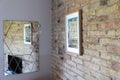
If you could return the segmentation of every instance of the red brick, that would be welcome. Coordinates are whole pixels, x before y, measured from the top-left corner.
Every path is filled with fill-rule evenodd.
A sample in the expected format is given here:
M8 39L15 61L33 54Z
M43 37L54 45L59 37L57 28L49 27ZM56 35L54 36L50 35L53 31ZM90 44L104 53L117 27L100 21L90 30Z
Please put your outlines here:
M119 71L120 69L120 63L114 63L112 67L114 68L112 69L116 69L114 70Z
M88 44L87 43L83 43L83 47L86 48L88 47Z
M120 53L120 46L107 46L107 51L109 52L116 53Z
M108 17L106 16L108 15L101 15L103 16L99 16L94 18L89 19L88 22L97 22L106 21Z
M63 55L64 61L72 59L71 58L71 56L69 54L65 54Z
M120 27L120 22L111 22L106 24L106 28L113 28Z
M118 28L120 27L120 22L119 21L117 22L112 22L102 23L98 25L98 28L103 30L104 29ZM115 14L114 13L114 15L115 15Z

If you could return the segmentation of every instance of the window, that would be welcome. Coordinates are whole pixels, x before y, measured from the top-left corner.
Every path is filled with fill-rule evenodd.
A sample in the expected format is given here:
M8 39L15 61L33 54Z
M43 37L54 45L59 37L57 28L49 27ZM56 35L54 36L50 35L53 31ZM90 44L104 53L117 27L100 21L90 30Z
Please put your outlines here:
M71 52L77 54L83 55L83 47L82 42L83 44L83 39L82 35L83 37L82 23L82 17L83 19L82 14L82 9L81 9L78 11L73 13L66 16L66 50L67 52Z
M67 43L66 47L68 52L72 52L80 54L79 53L79 12L75 12L75 13L70 14L66 16L66 43Z

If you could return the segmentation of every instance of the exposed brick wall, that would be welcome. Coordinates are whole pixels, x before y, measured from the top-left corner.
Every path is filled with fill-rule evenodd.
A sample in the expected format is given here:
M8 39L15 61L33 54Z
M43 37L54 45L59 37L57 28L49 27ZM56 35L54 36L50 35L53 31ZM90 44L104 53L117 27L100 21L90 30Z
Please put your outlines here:
M120 0L52 0L51 4L52 4L52 29L51 27L52 35L52 45L51 43L52 49L52 75L53 80L120 80ZM83 56L78 55L69 53L67 54L66 55L65 48L65 16L68 14L79 10L80 9L84 10L83 11L83 27L82 25L83 31L83 46L84 52Z

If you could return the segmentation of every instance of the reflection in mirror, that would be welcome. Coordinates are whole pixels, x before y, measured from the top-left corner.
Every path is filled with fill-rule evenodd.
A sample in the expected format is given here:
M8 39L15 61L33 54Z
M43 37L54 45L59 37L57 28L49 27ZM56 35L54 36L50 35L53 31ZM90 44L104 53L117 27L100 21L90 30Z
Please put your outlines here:
M39 23L36 21L17 21L9 20L5 20L4 23L4 74L7 75L11 75L25 73L31 72L38 71L39 65L38 66L39 57L38 59L39 53Z

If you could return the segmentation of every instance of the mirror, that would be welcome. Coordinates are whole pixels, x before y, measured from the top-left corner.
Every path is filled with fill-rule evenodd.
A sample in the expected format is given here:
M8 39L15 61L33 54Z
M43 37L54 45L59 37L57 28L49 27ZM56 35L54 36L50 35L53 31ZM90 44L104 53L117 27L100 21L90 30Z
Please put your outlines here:
M38 58L39 54L39 23L36 21L21 21L9 20L5 20L3 24L4 26L4 75L11 75L25 73L31 72L38 71L39 65L39 56Z

